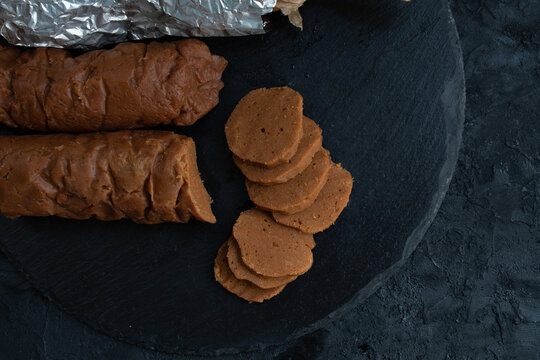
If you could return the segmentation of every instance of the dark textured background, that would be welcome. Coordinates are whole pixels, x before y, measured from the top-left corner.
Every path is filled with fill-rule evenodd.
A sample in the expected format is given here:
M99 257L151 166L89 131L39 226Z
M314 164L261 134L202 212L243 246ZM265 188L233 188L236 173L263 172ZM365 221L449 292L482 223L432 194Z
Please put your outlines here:
M259 356L298 359L327 358L392 359L494 358L540 359L540 140L540 2L536 0L510 1L480 0L454 0L452 6L462 42L467 83L467 113L462 150L453 182L437 217L423 241L404 268L373 296L343 317L283 348L272 349ZM35 293L4 258L0 256L0 355L11 354L16 359L184 359L147 351L115 341L91 330L66 316Z

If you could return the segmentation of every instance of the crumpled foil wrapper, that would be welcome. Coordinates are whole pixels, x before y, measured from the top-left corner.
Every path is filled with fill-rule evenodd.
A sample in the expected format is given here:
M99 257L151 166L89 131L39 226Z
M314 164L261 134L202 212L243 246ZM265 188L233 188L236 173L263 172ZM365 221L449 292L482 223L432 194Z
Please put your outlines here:
M276 0L53 0L0 0L0 34L9 42L15 45L59 47L88 49L129 40L137 40L160 37L166 35L191 37L230 36L240 36L264 33L263 15L272 12L276 5Z

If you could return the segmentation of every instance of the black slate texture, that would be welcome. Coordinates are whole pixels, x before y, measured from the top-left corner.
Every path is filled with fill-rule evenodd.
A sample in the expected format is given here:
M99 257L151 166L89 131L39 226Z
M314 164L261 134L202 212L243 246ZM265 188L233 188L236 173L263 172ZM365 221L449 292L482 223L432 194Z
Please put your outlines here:
M123 341L166 352L186 354L234 353L285 342L326 323L329 314L343 313L370 294L409 257L432 221L448 187L457 159L464 116L465 89L462 60L456 31L445 0L407 4L395 0L337 1L311 0L303 9L304 31L295 30L282 16L275 16L274 29L264 36L208 39L211 50L229 60L219 105L203 120L188 128L175 130L193 136L198 146L198 157L205 183L213 197L218 224L211 225L194 222L187 224L136 225L130 222L73 221L51 218L0 219L0 247L29 278L32 284L61 309L97 330ZM219 247L228 237L238 213L249 205L243 177L235 166L225 143L223 128L228 115L242 96L253 88L288 84L304 96L304 113L315 119L323 130L324 146L330 150L333 160L341 163L352 173L355 183L348 206L333 227L315 236L314 265L308 273L289 285L277 298L260 305L251 305L225 291L212 277L213 260Z
M455 0L453 8L463 45L468 91L467 115L463 147L454 180L438 215L423 241L404 268L371 297L341 318L328 323L325 327L285 346L258 353L259 358L325 359L330 358L387 359L446 358L469 359L538 359L540 351L540 271L538 263L540 252L540 127L539 123L540 105L539 23L540 3L534 0L512 2ZM121 343L93 331L70 318L34 292L4 258L0 263L0 353L11 359L181 359L186 357L164 355ZM253 358L252 354L234 358Z

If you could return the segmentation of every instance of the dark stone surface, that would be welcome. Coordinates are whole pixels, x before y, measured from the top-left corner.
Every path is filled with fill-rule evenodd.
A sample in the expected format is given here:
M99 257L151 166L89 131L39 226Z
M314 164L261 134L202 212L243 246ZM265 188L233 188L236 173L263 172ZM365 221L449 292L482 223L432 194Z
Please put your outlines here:
M454 180L438 215L423 241L404 268L371 297L344 316L327 323L325 327L282 347L268 350L256 357L289 359L336 358L383 359L450 358L498 359L503 358L538 359L540 351L540 200L540 34L540 3L534 0L508 2L455 0L453 8L463 45L468 91L467 115L463 147ZM155 353L115 341L91 330L70 318L36 294L6 260L0 263L0 354L9 354L12 359L183 359L183 357ZM235 358L252 358L251 354Z
M337 1L311 0L302 10L306 19L303 33L289 25L285 18L276 14L273 30L265 36L207 39L210 49L230 60L224 78L226 86L215 110L196 125L176 131L193 136L197 144L199 161L205 183L213 197L218 224L211 225L194 222L187 224L136 225L130 222L73 221L51 218L0 219L0 248L30 280L34 287L67 314L114 338L160 351L185 354L235 353L293 339L329 322L324 319L330 314L342 313L369 295L409 257L432 221L448 187L457 160L464 115L465 89L462 61L456 29L450 21L450 11L444 0L407 4L393 0ZM212 268L217 249L230 235L233 224L241 210L251 206L247 197L243 177L235 166L224 140L224 123L239 99L254 87L282 85L286 83L304 95L304 113L315 119L323 130L324 144L336 162L341 162L353 175L355 183L349 204L333 227L315 236L314 265L308 273L289 285L278 298L260 305L251 305L225 291L212 277ZM357 13L348 15L343 10L351 8Z

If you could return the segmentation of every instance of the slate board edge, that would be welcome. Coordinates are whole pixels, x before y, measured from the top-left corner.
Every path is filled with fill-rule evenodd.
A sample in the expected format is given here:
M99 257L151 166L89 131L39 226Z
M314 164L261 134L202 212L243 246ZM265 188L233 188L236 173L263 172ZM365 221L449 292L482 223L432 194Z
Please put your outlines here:
M169 352L175 354L201 356L211 356L230 355L258 351L273 347L279 347L312 332L324 327L329 322L344 315L379 289L385 281L395 274L404 264L418 245L434 219L446 194L455 169L461 144L463 125L465 117L465 82L462 52L455 22L447 0L440 0L448 13L450 26L449 38L454 44L453 48L455 52L456 70L453 78L449 79L444 90L441 100L445 109L445 120L447 133L446 144L446 159L439 174L439 190L432 199L428 213L407 239L402 255L399 261L385 271L374 278L351 299L346 303L322 319L289 335L284 341L273 343L259 343L245 349L231 348L224 348L216 350L211 350L203 348L196 352L188 351ZM77 315L66 311L50 292L36 285L32 278L24 272L23 267L0 242L0 249L9 260L39 293L57 306L60 310L101 334L111 336L97 328L91 323L81 320ZM115 335L114 338L132 345L151 350L156 350L154 347ZM448 103L452 98L452 94L460 100L454 103ZM446 95L450 95L450 99L446 99Z

